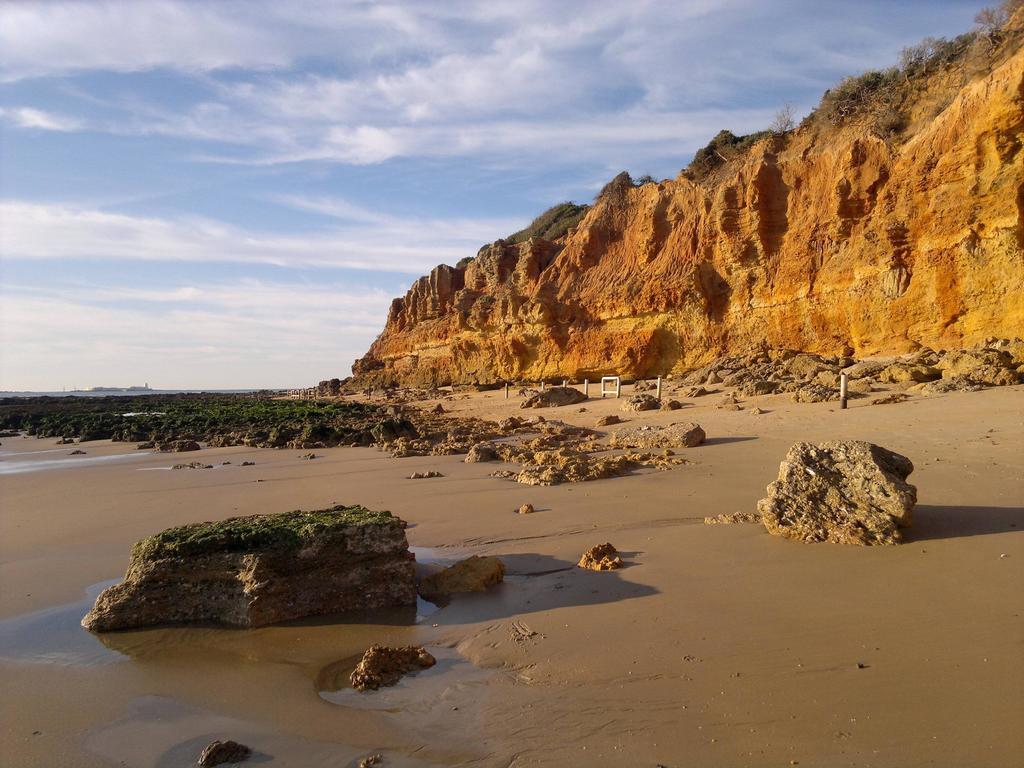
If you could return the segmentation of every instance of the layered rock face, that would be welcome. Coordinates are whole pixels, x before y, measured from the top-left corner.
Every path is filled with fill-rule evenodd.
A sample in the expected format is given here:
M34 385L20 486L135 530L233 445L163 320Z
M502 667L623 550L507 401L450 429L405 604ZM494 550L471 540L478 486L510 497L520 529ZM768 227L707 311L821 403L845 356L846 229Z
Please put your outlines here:
M989 69L943 91L941 82L921 97L912 135L901 143L884 141L863 125L808 125L786 135L766 138L698 184L684 178L635 186L627 180L610 185L579 225L554 243L537 238L513 246L499 241L459 267L440 266L393 303L385 329L353 371L363 382L414 385L594 377L608 373L641 378L681 371L762 345L857 357L905 353L926 345L935 349L971 347L989 337L1024 337L1024 53L1018 50L996 59Z
M358 507L336 507L328 510L235 518L215 523L202 523L172 528L135 544L125 581L103 591L81 625L96 632L169 624L197 623L253 627L310 616L416 604L414 556L408 549L404 522L386 512L374 512Z

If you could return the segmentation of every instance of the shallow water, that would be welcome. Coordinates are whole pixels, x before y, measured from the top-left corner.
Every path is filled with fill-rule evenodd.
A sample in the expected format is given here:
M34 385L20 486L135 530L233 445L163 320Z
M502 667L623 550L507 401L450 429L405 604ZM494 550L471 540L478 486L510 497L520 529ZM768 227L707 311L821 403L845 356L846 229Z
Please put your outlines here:
M115 579L88 586L82 600L13 617L0 621L0 662L61 664L87 667L129 660L161 662L184 659L194 654L208 658L216 656L226 660L264 661L314 665L326 655L337 659L338 649L351 649L349 655L358 656L383 633L401 638L401 644L409 644L416 626L442 609L438 606L419 597L415 606L319 617L252 629L205 626L172 626L93 634L79 624L102 590L121 581Z
M403 676L396 684L376 691L358 692L349 685L349 676L360 659L358 655L339 660L326 666L318 673L315 684L321 698L333 704L349 707L411 713L421 709L428 709L438 700L450 694L451 688L461 688L480 684L493 676L494 672L476 667L452 648L427 647L438 662L432 667Z
M82 600L10 618L0 621L0 661L92 666L124 660L125 656L107 647L94 635L81 627L80 622L102 590L119 580L111 580L88 586Z
M20 453L0 454L0 475L18 474L48 470L74 468L91 467L102 464L109 464L143 458L152 452L141 452L101 456L82 455L60 459L47 459L11 460L3 457L10 455L24 457L32 454ZM37 451L33 454L50 453L52 451Z

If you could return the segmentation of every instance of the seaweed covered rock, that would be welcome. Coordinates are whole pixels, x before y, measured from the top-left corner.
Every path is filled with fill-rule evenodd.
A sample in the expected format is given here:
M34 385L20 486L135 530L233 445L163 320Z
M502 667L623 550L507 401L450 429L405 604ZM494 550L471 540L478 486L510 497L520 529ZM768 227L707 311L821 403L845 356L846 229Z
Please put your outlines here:
M186 452L197 451L201 449L200 444L194 440L186 439L181 439L159 444L158 449L163 452Z
M415 424L405 418L399 417L381 420L371 428L370 433L377 443L386 443L401 438L414 439L420 436Z
M366 651L350 677L351 685L358 691L376 690L383 686L394 685L405 674L432 667L436 664L436 659L421 646L409 646L394 648L375 644Z
M414 558L408 549L404 522L388 512L371 511L359 506L338 506L325 510L242 517L170 528L135 544L125 581L103 591L81 623L86 629L99 632L165 624L203 623L242 627L253 627L310 616L415 604Z
M419 593L428 600L435 601L457 593L478 592L486 591L490 587L503 581L505 570L504 565L500 559L490 556L483 557L474 555L425 578L420 582Z
M572 387L552 387L543 391L535 393L522 402L520 408L536 408L555 407L576 404L588 399L584 393Z
M757 503L763 522L769 533L808 542L829 542L866 545L899 543L902 539L901 528L909 527L916 498L916 488L905 481L914 469L911 459L871 443L862 441L839 441L819 444L797 443L789 451L781 464L777 480L768 485L768 496Z

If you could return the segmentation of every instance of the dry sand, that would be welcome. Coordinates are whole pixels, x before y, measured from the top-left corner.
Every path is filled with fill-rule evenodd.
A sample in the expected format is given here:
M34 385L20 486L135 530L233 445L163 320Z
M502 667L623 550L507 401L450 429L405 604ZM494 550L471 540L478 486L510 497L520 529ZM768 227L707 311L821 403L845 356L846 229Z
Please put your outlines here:
M750 398L767 413L717 411L718 395L693 400L681 411L622 415L635 424L696 420L708 431L708 444L681 452L691 463L671 470L540 489L490 477L495 464L465 464L460 456L393 459L373 449L333 448L314 461L299 461L300 452L227 448L171 456L103 442L83 444L87 456L72 457L48 440L3 439L0 448L0 764L15 766L188 766L212 738L232 738L252 746L259 760L282 766L355 766L361 756L382 751L385 766L471 765L486 766L1018 766L1024 763L1024 604L1024 386L872 406L859 399L845 412L833 404L795 405L784 396ZM100 586L123 575L132 541L171 525L243 514L323 507L336 501L389 509L409 522L409 536L422 561L441 561L471 554L499 555L509 568L506 583L485 594L461 597L429 616L407 610L246 631L180 628L92 636L77 625ZM703 517L753 508L793 441L868 439L912 457L920 501L907 543L897 547L867 548L801 544L769 536L759 525L704 526ZM427 644L439 665L382 692L360 696L344 686L355 656L371 642ZM448 410L490 418L524 412L497 391L443 401ZM607 539L623 553L627 568L607 574L572 568L583 550ZM536 413L589 426L621 404L608 399ZM210 470L165 470L183 457L216 465ZM21 464L65 459L81 464L39 464L35 472L9 473ZM444 478L407 481L409 473L439 469ZM526 501L537 507L532 516L514 513Z

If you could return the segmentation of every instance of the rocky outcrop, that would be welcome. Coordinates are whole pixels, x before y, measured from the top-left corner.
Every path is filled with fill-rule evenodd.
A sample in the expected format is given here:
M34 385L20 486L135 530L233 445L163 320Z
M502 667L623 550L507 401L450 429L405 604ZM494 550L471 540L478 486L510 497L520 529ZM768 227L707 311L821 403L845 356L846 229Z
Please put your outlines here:
M200 623L250 628L309 616L415 604L414 557L408 550L404 522L387 512L374 512L361 507L336 507L327 510L241 517L168 529L135 544L125 581L103 591L81 623L86 629L97 632L167 624Z
M453 594L486 591L489 587L502 582L506 570L500 559L488 556L484 557L474 555L422 579L419 585L419 594L426 599L436 602Z
M520 408L541 408L562 406L580 403L588 399L586 395L579 390L571 387L551 387L530 396L520 404Z
M498 456L494 445L489 443L479 443L472 446L469 450L465 459L465 463L480 463L498 461Z
M659 409L660 403L658 399L651 395L643 393L634 394L624 400L620 409L626 412L638 412Z
M421 646L408 646L395 648L384 646L374 645L367 650L350 676L350 682L357 691L377 690L381 687L395 685L403 675L431 667L436 664L436 659Z
M440 266L393 303L382 334L353 369L359 380L419 385L595 377L610 373L638 379L688 370L716 358L756 348L761 343L827 355L863 357L900 354L925 346L952 349L975 345L988 336L1024 336L1024 96L1024 54L1019 50L1020 12L1000 51L981 67L950 63L914 85L919 98L907 108L913 126L898 139L880 137L873 126L853 120L837 125L824 119L810 120L792 133L764 138L708 176L694 182L683 175L654 184L615 183L564 238L508 244L500 241L456 267Z
M164 452L186 452L197 451L201 449L201 445L196 441L187 439L183 439L165 443L161 443L156 446L159 451Z
M611 437L610 444L614 447L632 448L650 450L694 447L704 442L706 437L704 430L697 423L681 423L662 427L647 425L617 430Z
M791 448L780 466L778 479L769 485L767 497L757 503L765 527L770 533L806 542L826 542L867 545L899 543L902 539L901 528L909 527L916 500L916 488L905 481L913 470L913 463L906 457L871 443L859 441L842 441L819 444L798 443Z

